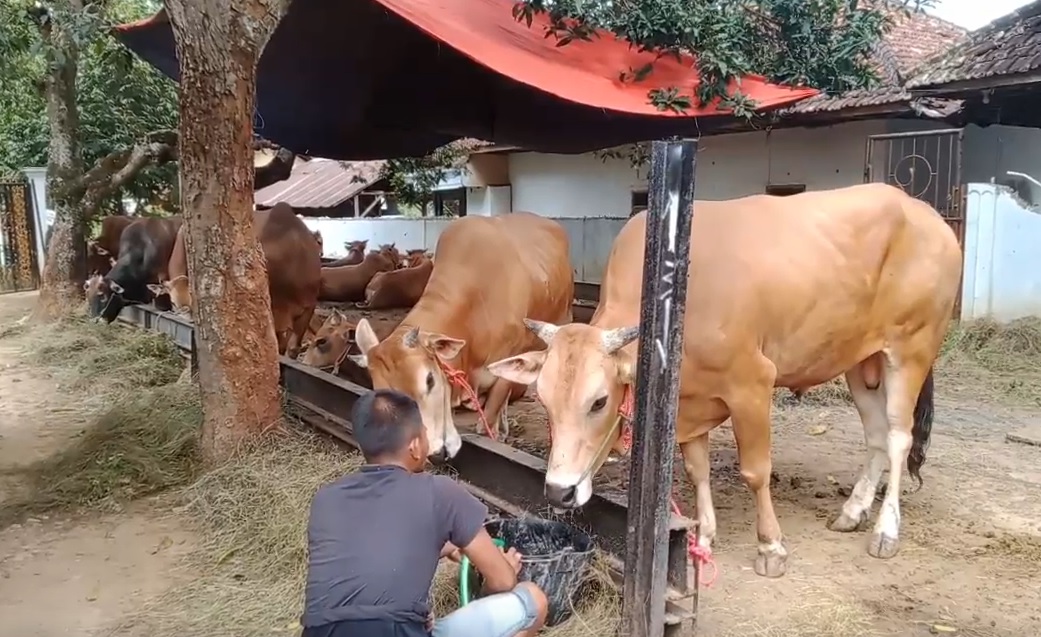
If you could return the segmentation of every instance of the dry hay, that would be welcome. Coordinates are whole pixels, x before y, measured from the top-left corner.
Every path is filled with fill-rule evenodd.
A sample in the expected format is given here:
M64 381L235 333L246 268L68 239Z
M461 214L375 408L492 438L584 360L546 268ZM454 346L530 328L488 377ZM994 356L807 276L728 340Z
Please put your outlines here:
M790 607L784 616L773 618L768 624L757 621L737 622L729 625L718 637L875 637L881 634L873 627L877 625L877 615L861 603L841 598L822 590L816 590L800 596L806 603ZM732 614L733 609L729 608L727 614Z
M1002 324L988 319L963 322L952 327L945 340L937 368L944 381L960 387L970 388L976 393L1008 398L1031 405L1041 405L1041 318L1029 317Z
M184 491L181 512L186 513L202 541L183 565L183 582L140 610L115 630L115 634L156 637L182 637L186 634L204 634L208 637L262 637L299 634L306 570L307 543L306 528L311 500L318 487L360 467L361 457L346 453L317 434L295 430L276 432L264 442L204 476ZM606 634L618 616L616 595L601 567L595 570L579 616L546 634L562 637ZM458 606L456 570L447 565L440 569L432 590L432 603L439 616Z
M83 319L69 318L50 324L29 326L22 335L25 356L59 379L60 400L47 395L37 397L42 402L54 401L62 406L48 405L50 411L83 418L86 424L82 432L61 452L31 464L4 471L16 479L16 493L5 498L0 510L0 526L28 515L50 511L84 508L111 509L133 499L189 483L197 475L196 440L202 417L197 388L171 384L182 371L180 355L165 337L157 334L96 325Z

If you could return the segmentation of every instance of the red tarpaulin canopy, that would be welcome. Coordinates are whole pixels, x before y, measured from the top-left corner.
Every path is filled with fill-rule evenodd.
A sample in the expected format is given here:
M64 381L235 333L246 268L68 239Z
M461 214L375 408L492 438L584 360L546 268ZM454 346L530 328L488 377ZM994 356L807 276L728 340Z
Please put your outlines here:
M558 48L556 38L544 37L547 18L537 15L531 27L512 18L512 0L295 0L265 50L258 67L256 133L297 152L339 159L363 159L418 155L463 136L544 151L578 152L677 134L695 134L699 128L693 117L716 117L728 115L709 106L682 114L658 111L647 98L650 89L677 86L689 95L698 81L692 60L659 59L649 77L639 83L621 82L619 74L654 60L652 53L639 53L609 33ZM117 28L116 36L141 57L176 81L178 68L171 28L164 11L149 19ZM764 110L780 107L816 94L814 89L782 87L750 75L738 87Z

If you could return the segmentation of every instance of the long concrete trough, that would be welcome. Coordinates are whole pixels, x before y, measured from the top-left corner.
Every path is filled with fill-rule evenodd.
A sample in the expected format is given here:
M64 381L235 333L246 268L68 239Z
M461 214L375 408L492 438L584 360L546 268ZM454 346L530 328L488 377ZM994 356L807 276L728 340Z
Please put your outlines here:
M463 434L463 447L451 464L468 488L492 507L513 516L530 514L561 519L588 532L607 555L619 579L623 573L628 514L625 500L612 494L597 494L580 510L553 517L542 494L546 463L540 458L478 434ZM287 396L287 409L304 422L347 446L356 447L348 417L355 400L369 390L367 377L355 375L348 381L282 356L281 361L281 381ZM666 635L688 634L696 625L698 568L688 560L688 537L695 532L695 521L674 514L669 521L668 588L666 596ZM191 322L175 314L160 312L149 306L127 306L119 317L121 322L167 334L181 350L191 355L194 366L194 328Z

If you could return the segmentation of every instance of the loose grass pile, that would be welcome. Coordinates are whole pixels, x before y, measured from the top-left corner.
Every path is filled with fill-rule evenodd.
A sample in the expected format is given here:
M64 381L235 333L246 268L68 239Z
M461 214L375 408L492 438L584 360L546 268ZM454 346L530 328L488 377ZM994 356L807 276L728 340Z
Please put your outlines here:
M944 381L969 390L982 397L987 395L1006 398L1031 405L1041 405L1041 317L1027 317L1003 324L987 319L958 323L949 331L943 345L937 369Z
M66 318L52 324L31 327L21 334L26 358L51 374L58 382L55 395L38 397L47 411L57 417L74 417L86 423L82 431L61 452L34 463L5 471L17 488L0 504L0 526L30 515L74 509L112 509L140 497L191 483L198 471L196 447L202 416L197 387L174 384L184 365L176 348L162 335L112 326L100 326L81 318Z
M167 336L158 333L117 325L99 324L82 317L65 317L53 323L34 327L26 336L26 351L32 362L53 372L60 382L64 382L73 390L90 389L88 397L114 393L123 390L139 391L146 388L159 387L175 382L184 368L184 360L178 349Z

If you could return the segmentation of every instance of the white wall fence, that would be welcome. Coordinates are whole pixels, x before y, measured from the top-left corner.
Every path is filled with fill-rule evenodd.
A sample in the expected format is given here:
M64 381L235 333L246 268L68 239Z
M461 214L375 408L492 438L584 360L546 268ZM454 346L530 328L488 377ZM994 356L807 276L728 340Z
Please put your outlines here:
M1000 321L1007 321L1026 316L1041 315L1041 238L1041 211L1028 205L1003 186L990 184L970 183L967 188L966 223L963 280L962 319L990 317Z
M395 218L357 219L302 218L307 226L322 233L325 257L336 257L346 255L344 242L368 239L370 249L382 244L395 243L400 250L421 249L433 250L440 235L452 220L448 219L417 219ZM614 240L627 218L558 218L554 219L565 228L569 237L571 259L576 281L599 283Z

